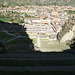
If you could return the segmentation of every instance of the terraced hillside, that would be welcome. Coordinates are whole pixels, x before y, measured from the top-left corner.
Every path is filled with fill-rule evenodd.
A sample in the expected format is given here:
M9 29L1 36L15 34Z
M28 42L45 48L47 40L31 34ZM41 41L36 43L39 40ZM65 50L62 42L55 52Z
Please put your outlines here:
M50 75L50 74L54 75L56 74L58 75L63 73L63 74L67 73L66 74L70 75L74 74L75 68L75 54L69 52L56 52L46 53L48 52L35 51L33 43L34 44L38 43L37 42L35 37L33 40L30 38L29 38L28 34L20 31L19 27L14 29L14 25L16 28L17 26L12 24L1 22L0 25L0 40L3 40L5 46L7 50L7 52L5 53L0 53L0 75L14 75L12 74L17 75L31 75L29 74L33 75L34 73L34 75L38 74L39 75L43 74L44 75L48 74ZM56 42L58 41L50 41L47 39L41 39L41 50L49 50L51 49L52 51L54 47L55 50L62 49L63 49L63 46L65 50L67 48L65 47L64 46L60 44L60 45ZM22 36L19 34L23 33L27 36ZM16 32L17 29L17 33L12 33L15 32ZM3 25L4 23L4 27ZM5 30L2 30L3 29Z
M7 45L11 47L9 47L7 52L3 54L0 53L0 74L4 74L8 75L19 74L19 75L21 74L25 75L23 74L31 75L29 74L34 74L34 75L38 73L39 75L43 74L43 75L47 74L51 74L53 75L58 74L56 75L64 73L62 74L66 74L65 73L70 75L74 74L75 66L75 55L70 53L60 52L48 53L44 52L34 51L30 50L29 46L31 43L30 39L28 39L25 37L21 38L23 37L18 36L17 38L9 41L5 43L6 47ZM53 49L53 46L52 45L58 46L54 44L57 44L57 41L52 42L54 41L52 41L41 39L41 41L42 45L41 43L43 50L45 47L45 51L46 50L48 46L48 49ZM46 42L48 45L45 46ZM56 48L58 47L54 47L54 49ZM35 41L34 43L36 43ZM62 48L61 46L60 48ZM3 33L4 35L4 32ZM9 39L9 36L8 37Z
M67 49L69 49L69 47L64 44L66 43L60 43L56 40L43 39L41 39L41 46L40 51L45 52L62 52Z

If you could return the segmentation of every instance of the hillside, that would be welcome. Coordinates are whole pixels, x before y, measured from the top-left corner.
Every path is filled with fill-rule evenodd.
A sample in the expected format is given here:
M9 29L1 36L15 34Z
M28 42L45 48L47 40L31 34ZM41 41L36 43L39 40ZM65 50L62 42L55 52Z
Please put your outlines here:
M23 37L23 38L19 36L18 37L19 32L21 33L20 29L18 29L22 27L20 26L19 28L19 25L14 23L12 24L8 23L0 22L0 39L3 43L4 41L4 43L3 47L4 45L6 49L6 53L2 52L5 54L0 53L0 75L5 75L3 74L10 75L14 75L12 74L17 75L38 75L36 74L41 75L43 72L43 75L47 75L45 74L50 75L50 74L53 75L61 75L67 73L65 74L70 73L67 75L74 75L75 67L75 54L65 53L64 51L62 52L46 52L34 51L34 46L32 50L31 49L29 46L31 44L33 44L30 38L28 37ZM64 50L63 45L61 44L58 46L57 42L55 40L54 42L52 41L42 39L41 41L43 42L40 42L44 45L42 46L44 50L51 50L53 48L55 50L57 50L61 48ZM13 37L12 35L9 31L16 32L17 32L17 34L13 34ZM8 30L8 31L9 32L3 30L1 29L3 29ZM26 32L25 34L28 36Z
M70 40L75 37L75 17L74 16L70 18L69 18L68 22L66 22L63 26L61 30L58 34L58 37L57 37L60 42L65 42L69 40Z
M32 0L30 1L35 1L36 4L41 5L51 5L49 4L54 5L66 5L75 6L75 0Z
M29 0L0 0L0 6L8 6L12 5L10 6L22 5L27 5L25 4L29 5L34 4Z
M7 6L12 5L10 6L21 5L66 5L75 6L75 0L0 0L0 6L3 5L3 6Z

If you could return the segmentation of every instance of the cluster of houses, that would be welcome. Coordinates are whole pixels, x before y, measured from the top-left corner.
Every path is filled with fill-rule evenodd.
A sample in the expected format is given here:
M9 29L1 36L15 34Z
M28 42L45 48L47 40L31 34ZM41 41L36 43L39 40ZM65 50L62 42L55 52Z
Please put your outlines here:
M57 37L58 32L62 29L62 27L66 20L68 20L68 16L66 12L63 10L75 10L75 8L74 7L66 6L15 6L17 7L12 8L14 7L2 8L0 8L0 13L2 10L7 12L10 11L22 13L20 16L24 18L24 22L25 23L21 24L24 28L26 28L27 35L28 33L29 35L30 36L34 35L37 36L38 32L41 38L45 38L56 39ZM31 17L26 17L25 13L30 16Z

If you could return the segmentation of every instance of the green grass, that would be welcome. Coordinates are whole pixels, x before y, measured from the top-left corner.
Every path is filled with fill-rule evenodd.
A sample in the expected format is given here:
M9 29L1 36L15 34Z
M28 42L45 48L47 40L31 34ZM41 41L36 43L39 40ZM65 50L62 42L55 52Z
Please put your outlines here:
M8 22L8 19L6 18L0 18L0 21L7 22Z
M0 13L0 17L0 21L7 22L12 18L8 15L1 15L2 14L4 13Z
M54 52L60 51L60 52L66 49L67 49L67 48L64 43L60 44L62 43L58 44L60 43L56 40L51 40L51 41L47 39L43 39L42 41L41 39L41 50L45 51L43 50L48 51L54 51L52 52L56 51Z
M32 43L35 44L37 44L37 38L30 38L32 39Z

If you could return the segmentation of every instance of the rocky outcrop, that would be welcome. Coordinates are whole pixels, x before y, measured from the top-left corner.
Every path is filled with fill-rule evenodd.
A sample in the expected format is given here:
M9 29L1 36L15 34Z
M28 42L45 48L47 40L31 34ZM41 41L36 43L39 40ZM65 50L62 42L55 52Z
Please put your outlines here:
M67 7L67 5L74 6L75 6L75 0L0 0L0 5L6 6L13 5L11 6L20 5L66 5Z
M63 25L61 30L60 31L57 36L57 38L61 43L64 42L69 41L67 40L72 40L75 36L75 16L69 17L69 20Z
M71 30L64 35L60 41L61 42L65 42L72 39L74 36L75 38L75 24L72 28L72 30Z

